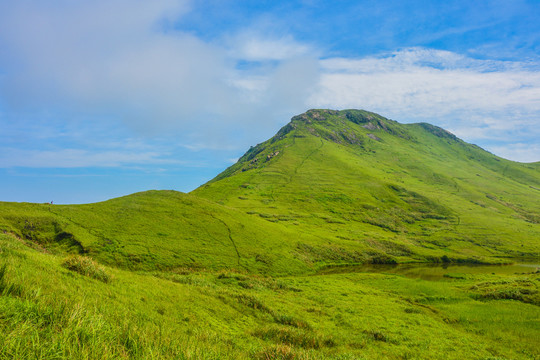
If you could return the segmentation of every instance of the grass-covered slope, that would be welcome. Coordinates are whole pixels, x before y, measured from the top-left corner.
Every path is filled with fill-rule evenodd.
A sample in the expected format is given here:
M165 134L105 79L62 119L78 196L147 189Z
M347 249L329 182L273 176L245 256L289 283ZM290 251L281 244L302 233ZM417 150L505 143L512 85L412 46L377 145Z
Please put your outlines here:
M41 247L31 248L13 236L0 234L0 359L302 359L307 360L406 359L535 359L539 357L538 340L539 329L538 315L540 276L533 272L511 276L454 274L438 282L433 282L393 275L359 273L275 278L229 271L202 271L191 269L168 272L134 272L98 265L90 259L51 254Z
M364 111L333 111L313 110L296 117L273 138L249 150L239 162L189 195L173 191L148 191L89 205L56 205L0 202L0 358L22 359L408 359L539 359L538 347L540 292L540 272L535 266L511 275L492 270L461 273L459 266L437 268L438 282L385 273L372 273L349 266L323 268L328 265L422 261L450 262L505 261L509 257L538 257L540 246L540 163L521 164L501 159L428 124L403 125Z
M140 270L172 269L180 267L216 269L231 268L266 274L295 274L311 272L328 265L360 263L385 263L419 261L451 262L512 261L500 258L539 256L540 245L540 164L521 164L499 158L473 145L467 144L444 130L428 124L403 125L366 111L311 110L295 117L271 139L250 149L238 162L211 181L190 194L167 191L149 191L94 204L66 205L0 203L0 229L57 251L85 254L105 264Z
M244 213L194 196L173 191L148 191L99 203L83 205L57 205L13 203L0 203L0 230L13 233L22 238L45 246L53 251L66 251L88 255L104 263L130 269L151 270L184 267L216 269L223 268L233 268L252 271L284 274L308 271L307 264L297 259L291 245L297 238L297 234L289 229L258 219L254 219Z
M253 217L280 223L303 234L309 234L328 241L322 248L299 240L297 247L307 260L327 262L355 261L356 251L370 254L374 257L385 254L399 261L416 260L473 261L477 259L499 257L534 257L540 254L540 169L538 164L523 164L505 160L461 140L445 130L425 123L405 125L365 111L312 110L295 117L271 139L250 149L239 161L213 180L191 193L244 211Z

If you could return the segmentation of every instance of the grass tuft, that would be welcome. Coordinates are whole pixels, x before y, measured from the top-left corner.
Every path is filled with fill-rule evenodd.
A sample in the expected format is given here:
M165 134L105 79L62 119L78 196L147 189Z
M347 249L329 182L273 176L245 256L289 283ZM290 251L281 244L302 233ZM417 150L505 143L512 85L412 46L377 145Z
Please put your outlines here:
M288 328L282 327L274 327L270 327L257 329L253 334L258 337L264 340L276 342L277 343L295 347L299 347L307 349L318 349L326 347L330 348L336 346L335 340L330 336L324 336L312 331L307 331L303 329Z
M291 326L297 328L301 328L311 330L311 325L305 321L301 319L299 319L293 316L285 314L280 314L275 312L273 313L274 321L279 324Z
M474 291L472 297L479 300L513 300L536 305L540 305L540 293L538 289L538 281L534 281L529 279L510 279L506 280L492 281L479 283L469 288Z
M23 288L19 284L15 284L10 282L6 279L7 268L7 264L5 264L0 267L0 295L7 296L14 296L18 297L22 295L23 293Z
M88 276L106 283L110 282L112 280L112 276L106 272L104 268L91 259L83 256L76 255L69 257L64 261L62 265L69 270L73 271L85 276Z
M257 355L257 359L264 360L289 360L298 359L299 357L295 350L288 345L275 345L266 348L260 351Z

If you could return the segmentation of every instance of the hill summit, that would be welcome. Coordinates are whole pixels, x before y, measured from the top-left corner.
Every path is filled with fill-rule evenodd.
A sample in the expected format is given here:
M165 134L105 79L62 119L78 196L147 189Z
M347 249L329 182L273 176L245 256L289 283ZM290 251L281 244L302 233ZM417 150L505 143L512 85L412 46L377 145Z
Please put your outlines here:
M442 128L425 123L403 124L364 110L310 110L303 114L296 116L270 139L250 149L236 163L214 179L193 192L197 196L204 197L238 209L243 209L255 216L284 225L299 232L327 240L323 247L307 250L305 256L312 261L330 261L323 254L329 254L338 261L355 259L346 249L372 254L376 258L382 254L398 261L437 259L445 255L444 260L455 257L456 261L472 261L476 258L496 256L534 256L538 254L540 210L540 163L522 164L500 158L472 144L468 144Z

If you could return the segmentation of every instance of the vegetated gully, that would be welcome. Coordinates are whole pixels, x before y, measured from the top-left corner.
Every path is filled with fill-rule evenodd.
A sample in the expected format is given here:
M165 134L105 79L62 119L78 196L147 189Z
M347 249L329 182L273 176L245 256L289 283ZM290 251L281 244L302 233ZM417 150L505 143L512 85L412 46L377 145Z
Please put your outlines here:
M540 271L540 259L523 261L521 258L520 261L510 265L490 265L468 264L455 264L451 263L435 264L417 263L392 265L384 264L372 264L349 266L338 266L325 268L319 271L319 274L333 274L357 272L363 272L399 275L411 278L434 281L440 281L456 275L474 275L487 274L510 275L536 272Z

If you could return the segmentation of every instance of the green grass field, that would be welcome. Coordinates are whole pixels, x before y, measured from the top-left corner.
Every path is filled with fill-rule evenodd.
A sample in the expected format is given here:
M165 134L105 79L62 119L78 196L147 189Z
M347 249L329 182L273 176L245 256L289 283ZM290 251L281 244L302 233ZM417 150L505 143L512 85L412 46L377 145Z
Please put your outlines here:
M502 159L462 141L442 129L426 124L403 125L366 111L311 110L296 117L269 140L250 149L236 164L188 195L173 191L148 191L93 204L67 205L0 203L0 358L38 359L539 359L540 327L540 274L535 267L518 274L491 272L461 273L458 267L440 268L444 275L434 282L387 272L357 272L355 265L406 263L506 263L526 260L540 264L540 163L522 164Z
M540 332L539 294L540 272L508 276L480 274L466 277L453 273L444 280L435 282L383 274L353 273L307 276L272 277L227 270L218 271L185 269L173 271L133 272L86 262L84 270L67 266L71 257L52 254L38 247L32 248L13 236L0 235L0 260L3 265L0 272L0 358L77 359L95 358L182 359L411 359L534 359L540 356L537 346Z

